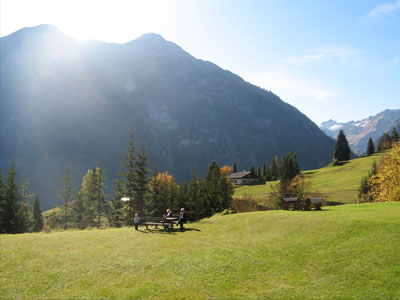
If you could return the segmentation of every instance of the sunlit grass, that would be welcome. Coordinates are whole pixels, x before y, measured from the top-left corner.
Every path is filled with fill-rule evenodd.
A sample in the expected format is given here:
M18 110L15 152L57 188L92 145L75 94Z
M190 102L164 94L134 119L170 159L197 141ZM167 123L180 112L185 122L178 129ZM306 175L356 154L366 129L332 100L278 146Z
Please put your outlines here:
M136 231L132 228L74 231L0 236L0 299L7 299L166 299L393 299L400 298L400 212L400 203L380 203L329 207L321 212L270 211L211 217L201 222L187 225L190 230L184 232L156 230L150 232Z
M330 165L324 168L306 171L304 173L310 181L312 186L312 191L316 193L321 193L326 201L345 203L356 203L359 186L362 178L367 175L371 168L374 160L378 163L383 154L379 153L371 156L351 160L339 166L334 166ZM272 186L278 183L277 181L274 182L268 182L264 185L246 186L236 187L234 197L242 198L243 197L250 197L261 204L265 203L269 197L269 195L272 191Z

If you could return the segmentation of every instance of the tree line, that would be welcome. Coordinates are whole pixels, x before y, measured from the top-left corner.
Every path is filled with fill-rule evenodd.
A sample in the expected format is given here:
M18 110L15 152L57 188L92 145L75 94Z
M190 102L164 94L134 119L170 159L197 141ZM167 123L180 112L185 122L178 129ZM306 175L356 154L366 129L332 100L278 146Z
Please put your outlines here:
M177 213L184 206L189 220L196 220L211 216L230 207L233 193L233 188L228 179L228 174L225 167L220 168L216 162L212 162L205 177L199 177L194 170L190 180L181 184L177 184L172 176L166 172L155 172L151 177L148 167L149 163L145 147L137 151L133 135L131 133L127 150L113 184L113 190L108 201L105 192L105 173L101 159L96 167L87 171L76 193L73 192L72 183L69 166L65 171L65 175L58 195L63 204L54 209L46 218L46 224L52 228L79 228L111 226L115 227L132 226L135 212L142 216L162 216L168 208Z
M40 201L38 195L29 194L29 179L25 177L21 183L17 178L18 173L16 169L16 164L13 159L4 181L0 170L0 233L12 233L35 232L42 230L43 226L43 222L42 213L40 207ZM34 198L33 205L29 204L32 198Z

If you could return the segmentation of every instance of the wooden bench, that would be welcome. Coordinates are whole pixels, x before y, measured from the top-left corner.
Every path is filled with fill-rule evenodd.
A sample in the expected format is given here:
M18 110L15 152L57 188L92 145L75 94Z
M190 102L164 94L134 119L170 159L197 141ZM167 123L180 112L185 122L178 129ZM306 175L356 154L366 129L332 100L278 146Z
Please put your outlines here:
M291 207L296 210L299 210L303 208L303 201L302 201L297 198L283 198L282 201L282 208L285 210L289 210L290 208Z
M170 217L172 218L160 217L142 217L141 219L141 223L139 224L146 226L146 230L148 230L148 226L150 225L156 227L154 228L158 228L158 226L161 226L165 228L163 229L173 228L173 224L177 224L175 223L178 219L179 218Z
M297 198L283 198L282 201L282 208L288 211L291 207L295 210L311 210L311 207L314 207L316 211L317 210L321 210L322 204L322 197L317 197L319 198L308 198L305 200L300 200Z
M317 197L319 198L309 198L310 202L310 208L311 206L311 205L315 207L316 210L321 210L322 204L322 199L323 201L322 197ZM306 202L308 200L307 198Z

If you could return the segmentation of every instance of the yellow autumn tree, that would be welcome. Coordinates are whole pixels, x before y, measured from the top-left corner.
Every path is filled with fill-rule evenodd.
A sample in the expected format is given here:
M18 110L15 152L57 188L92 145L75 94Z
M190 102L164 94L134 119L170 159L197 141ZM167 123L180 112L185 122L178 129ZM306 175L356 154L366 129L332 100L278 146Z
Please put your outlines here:
M230 166L224 165L226 166L222 166L220 169L220 172L226 176L226 177L227 182L231 181L229 179L229 175L230 175L232 171L232 167Z
M172 175L167 172L162 173L158 173L149 183L149 191L150 193L149 198L148 209L150 214L154 216L161 216L165 213L168 208L172 209L175 205L176 194L178 187Z
M396 144L392 149L390 153L383 157L381 161L378 166L376 174L370 177L368 181L368 185L370 189L369 195L373 198L375 202L385 202L400 201L400 144Z

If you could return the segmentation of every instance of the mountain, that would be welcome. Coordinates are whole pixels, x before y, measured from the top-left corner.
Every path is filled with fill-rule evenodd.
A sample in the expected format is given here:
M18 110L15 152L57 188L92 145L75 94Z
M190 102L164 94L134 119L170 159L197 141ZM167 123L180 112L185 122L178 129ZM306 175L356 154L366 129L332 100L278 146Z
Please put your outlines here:
M151 168L171 172L178 181L187 180L195 166L200 174L204 174L212 161L216 160L221 165L236 162L239 169L247 169L251 164L270 163L274 155L282 156L294 150L303 169L314 168L331 160L334 144L314 123L294 107L284 102L277 95L246 82L238 76L210 62L195 58L173 43L156 34L146 34L128 43L116 44L94 41L78 41L67 36L51 25L42 25L23 29L1 39L0 167L4 173L11 160L15 156L18 169L31 179L32 191L39 193L44 207L48 207L57 202L56 192L67 164L71 167L75 187L88 169L94 167L101 157L104 163L109 188L126 151L131 130L133 130L138 147L145 144L151 163Z
M381 137L383 133L390 131L394 127L399 126L400 122L400 110L390 110L388 109L374 116L358 121L352 121L345 123L339 123L333 120L329 120L321 124L320 127L327 135L333 138L336 138L340 130L343 130L349 142L352 151L359 155L364 154L367 148L369 137L376 141Z

